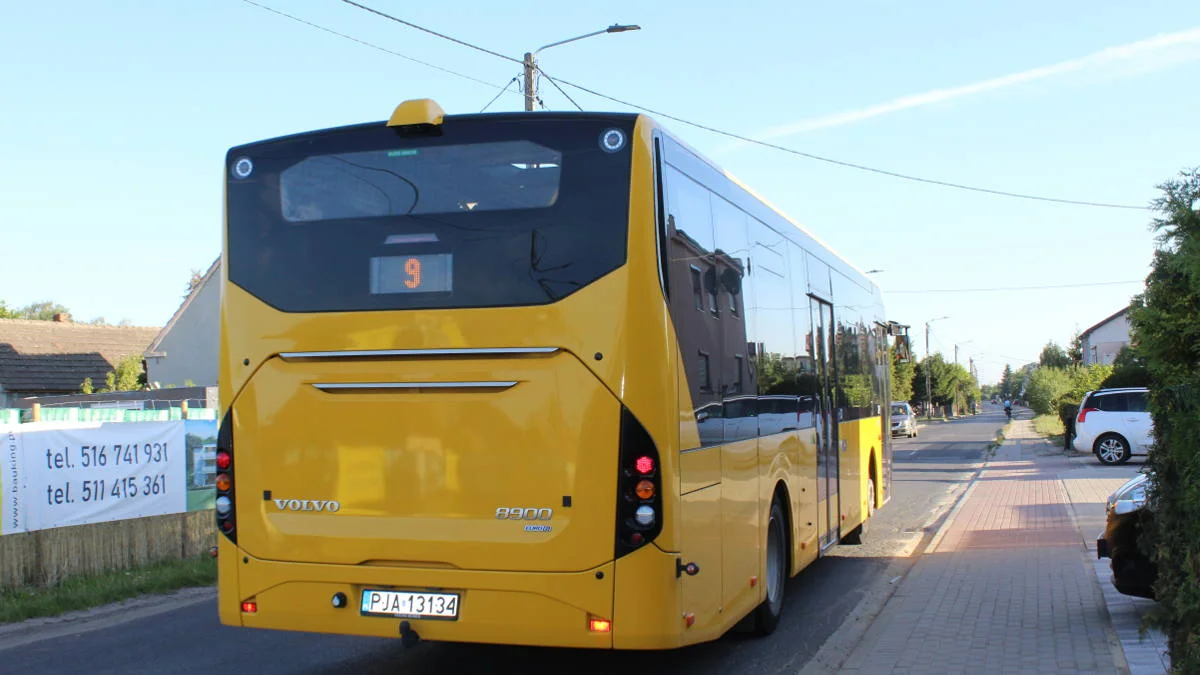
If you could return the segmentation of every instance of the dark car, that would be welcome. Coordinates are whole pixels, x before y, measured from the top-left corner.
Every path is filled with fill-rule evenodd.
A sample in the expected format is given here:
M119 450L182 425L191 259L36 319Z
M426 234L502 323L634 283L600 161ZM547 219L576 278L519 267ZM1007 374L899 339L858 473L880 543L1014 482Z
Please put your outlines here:
M1131 479L1109 497L1107 503L1107 519L1105 531L1097 540L1097 558L1110 558L1113 585L1121 594L1155 599L1153 587L1157 576L1156 566L1140 548L1139 540L1145 525L1152 516L1152 511L1146 506L1146 491L1149 479L1149 474L1142 474Z

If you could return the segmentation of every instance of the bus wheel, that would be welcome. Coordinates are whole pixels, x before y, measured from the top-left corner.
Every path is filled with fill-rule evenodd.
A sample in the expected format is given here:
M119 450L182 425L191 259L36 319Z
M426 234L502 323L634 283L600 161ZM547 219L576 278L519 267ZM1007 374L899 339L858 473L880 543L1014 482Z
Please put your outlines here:
M870 521L875 511L875 486L873 478L869 478L867 484L867 490L869 497L866 514L863 522L844 537L842 543L853 545L858 545L863 543L864 537L868 534Z
M766 565L765 583L766 587L766 596L761 604L756 608L754 616L754 631L760 635L769 635L776 629L782 613L786 581L788 577L788 540L786 515L777 498L772 504L767 532Z

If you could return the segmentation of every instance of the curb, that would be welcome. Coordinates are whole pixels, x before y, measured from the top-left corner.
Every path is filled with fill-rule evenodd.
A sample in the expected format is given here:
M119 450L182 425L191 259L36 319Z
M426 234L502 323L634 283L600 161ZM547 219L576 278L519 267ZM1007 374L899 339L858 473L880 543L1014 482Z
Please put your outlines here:
M968 482L967 488L957 495L953 504L939 519L941 521L932 537L927 536L913 553L896 564L896 575L887 581L886 587L880 583L872 587L831 636L799 671L794 671L799 675L823 675L840 672L841 667L859 645L892 598L902 585L913 568L923 556L934 551L987 467L990 458L986 453ZM870 593L877 585L882 592L872 600Z

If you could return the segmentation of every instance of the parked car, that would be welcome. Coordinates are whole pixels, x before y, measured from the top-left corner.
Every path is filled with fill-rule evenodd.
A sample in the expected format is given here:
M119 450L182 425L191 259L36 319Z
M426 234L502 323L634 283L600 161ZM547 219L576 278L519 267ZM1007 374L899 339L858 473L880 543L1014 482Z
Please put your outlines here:
M1148 388L1143 387L1102 389L1087 393L1080 404L1075 421L1073 446L1078 452L1093 452L1102 464L1111 465L1127 462L1133 454L1146 455L1153 443L1151 417L1147 407Z
M1139 539L1152 512L1146 505L1146 490L1150 475L1142 474L1127 482L1109 497L1107 503L1107 518L1105 530L1097 539L1097 558L1109 558L1113 585L1121 594L1154 599L1153 587L1157 574L1156 566L1140 548Z
M918 430L915 413L908 402L892 402L891 407L891 431L892 435L903 434L911 438L918 436Z

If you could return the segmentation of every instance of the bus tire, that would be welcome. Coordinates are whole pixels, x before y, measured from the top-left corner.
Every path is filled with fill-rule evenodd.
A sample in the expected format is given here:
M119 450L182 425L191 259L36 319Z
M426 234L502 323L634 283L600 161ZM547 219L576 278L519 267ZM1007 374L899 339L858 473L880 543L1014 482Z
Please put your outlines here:
M869 478L867 485L868 498L867 511L863 522L844 537L841 543L852 545L861 545L869 531L870 520L875 511L875 484L873 478Z
M754 633L764 636L771 634L778 625L783 609L786 582L788 577L788 552L789 540L786 515L777 497L772 503L768 525L766 545L766 568L764 577L765 591L765 598L754 611Z

